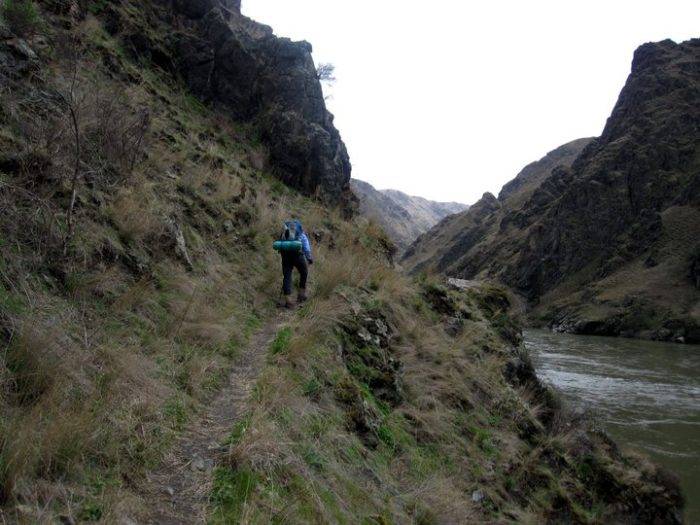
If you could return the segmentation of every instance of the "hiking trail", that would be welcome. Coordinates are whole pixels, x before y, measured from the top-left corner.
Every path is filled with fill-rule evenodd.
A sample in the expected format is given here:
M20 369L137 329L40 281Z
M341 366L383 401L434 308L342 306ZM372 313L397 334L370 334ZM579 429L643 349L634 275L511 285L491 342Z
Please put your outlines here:
M163 525L180 525L206 522L208 502L211 490L213 472L220 459L228 452L228 448L223 444L234 426L247 412L251 393L264 362L267 351L279 328L291 318L292 313L286 311L275 315L262 326L251 338L236 360L225 384L216 394L195 421L181 433L160 465L148 475L142 492L148 505L148 513L144 523Z

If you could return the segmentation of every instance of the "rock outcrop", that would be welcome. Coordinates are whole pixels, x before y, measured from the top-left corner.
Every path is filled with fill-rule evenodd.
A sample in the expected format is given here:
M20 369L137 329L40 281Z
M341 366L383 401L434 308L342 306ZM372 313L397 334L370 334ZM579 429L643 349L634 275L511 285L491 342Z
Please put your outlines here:
M147 31L127 20L117 20L113 25L115 30L119 30L133 52L179 74L195 96L207 103L218 107L239 121L255 123L269 152L269 158L276 173L286 184L332 203L346 203L352 199L348 187L352 167L346 148L327 108L312 56L312 46L306 42L297 42L275 36L271 28L245 17L240 11L240 0L158 0L149 24L167 24L170 30L168 39L164 41L149 39Z
M503 208L483 218L477 217L477 208L439 225L408 250L405 263L414 270L432 269L463 278L486 276L499 279L524 295L538 308L537 314L552 321L565 310L568 326L598 326L606 319L625 317L626 322L601 324L616 334L678 340L696 332L698 295L692 284L688 264L700 230L700 38L677 44L671 41L644 44L635 52L632 70L601 136L582 148L579 140L556 150L540 161L545 168L534 178L530 173L538 164L529 166L502 190L499 200ZM643 303L658 307L653 320L647 315L628 317L629 305ZM443 246L430 246L429 238L441 239ZM559 152L562 162L552 162Z
M507 224L520 222L519 215L521 206L549 174L554 166L569 166L591 139L578 139L553 150L540 160L530 164L519 173L514 180L505 185L498 198L488 192L466 211L446 218L425 235L420 236L406 252L403 261L404 265L413 271L434 270L456 276L464 276L470 273L464 270L487 263L492 256L491 251L485 248L487 238L490 243L507 246L508 242L503 236ZM494 265L502 261L490 260ZM472 262L474 256L479 262ZM479 251L478 257L474 252Z
M377 190L370 184L353 178L350 183L352 191L359 198L359 209L360 213L374 220L383 227L388 235L401 251L405 250L417 237L428 230L445 217L466 210L468 206L460 203L452 202L437 202L428 200L421 197L411 196L396 190Z

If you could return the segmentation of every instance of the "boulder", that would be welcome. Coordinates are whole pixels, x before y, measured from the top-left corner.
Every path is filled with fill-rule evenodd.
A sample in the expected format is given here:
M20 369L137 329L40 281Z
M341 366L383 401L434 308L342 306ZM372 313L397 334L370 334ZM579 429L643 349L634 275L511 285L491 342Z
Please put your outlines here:
M32 48L25 40L15 38L3 39L2 34L2 26L0 26L0 78L4 77L15 78L23 76L38 67L38 58L36 53Z

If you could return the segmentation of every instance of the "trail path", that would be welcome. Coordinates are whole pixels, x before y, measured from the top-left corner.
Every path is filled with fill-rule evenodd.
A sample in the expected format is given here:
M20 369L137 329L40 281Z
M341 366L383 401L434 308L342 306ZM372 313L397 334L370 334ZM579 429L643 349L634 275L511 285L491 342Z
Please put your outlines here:
M277 331L291 317L288 311L274 317L253 336L237 360L225 386L218 392L200 418L181 435L160 467L149 475L143 492L149 508L149 515L143 523L163 525L178 525L202 523L206 521L207 503L210 491L213 471L218 461L227 450L222 444L231 431L235 423L246 413L252 389L263 365L267 350Z

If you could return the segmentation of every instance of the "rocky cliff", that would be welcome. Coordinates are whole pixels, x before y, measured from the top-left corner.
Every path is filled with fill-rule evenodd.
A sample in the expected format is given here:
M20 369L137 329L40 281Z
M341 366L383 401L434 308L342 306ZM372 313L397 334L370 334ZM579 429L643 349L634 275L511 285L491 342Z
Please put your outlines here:
M383 227L390 238L397 246L402 253L418 236L425 232L445 217L466 210L468 206L460 203L450 202L435 202L421 197L411 196L396 190L376 190L371 184L355 179L351 179L351 189L359 199L359 211L363 215L371 218Z
M632 70L601 136L586 146L573 162L553 169L511 207L506 204L517 196L518 178L505 187L499 200L488 198L476 209L507 207L484 217L464 215L465 227L442 223L428 236L442 238L447 246L432 250L421 239L407 252L406 264L415 270L431 268L463 277L488 276L503 281L527 297L536 307L535 316L557 328L578 332L631 335L683 341L700 341L698 294L692 283L692 257L700 236L700 40L695 39L679 44L669 41L644 44L634 54Z
M271 28L245 17L240 11L240 2L228 0L158 0L146 4L142 10L149 16L130 17L129 13L115 7L109 7L109 29L122 40L133 55L181 76L195 96L237 120L254 124L266 148L273 170L284 182L311 195L318 195L330 202L348 204L352 199L348 190L351 168L349 157L339 133L333 123L333 115L327 110L312 56L312 46L306 42L297 42L275 36Z

